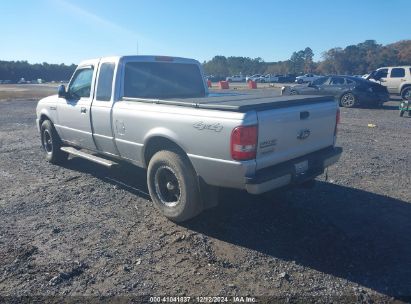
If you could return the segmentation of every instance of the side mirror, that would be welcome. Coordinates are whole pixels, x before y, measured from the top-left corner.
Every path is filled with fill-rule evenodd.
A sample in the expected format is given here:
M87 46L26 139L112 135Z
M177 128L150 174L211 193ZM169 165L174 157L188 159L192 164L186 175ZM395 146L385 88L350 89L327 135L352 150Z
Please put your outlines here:
M60 85L58 88L58 97L61 98L66 98L67 94L66 90L65 85Z

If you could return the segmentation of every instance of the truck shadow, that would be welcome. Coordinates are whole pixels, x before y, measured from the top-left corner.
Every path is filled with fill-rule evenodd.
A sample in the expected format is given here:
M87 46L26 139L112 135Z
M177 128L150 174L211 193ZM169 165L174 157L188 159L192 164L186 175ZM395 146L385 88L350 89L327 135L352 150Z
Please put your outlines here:
M220 190L220 202L218 207L206 211L194 219L183 224L187 228L225 242L260 252L266 255L296 263L303 266L357 283L391 297L409 300L411 295L411 203L393 198L357 189L318 181L314 189L297 189L271 197L250 195L244 192L226 189ZM64 166L68 169L91 174L105 182L113 184L145 199L149 199L146 181L145 170L130 166L121 167L117 170L109 170L87 161L75 158L70 161Z
M356 189L318 181L316 188L309 190L298 189L271 199L252 196L242 192L227 190L222 191L219 208L208 211L188 223L187 227L222 241L254 250L273 257L289 261L294 261L298 264L357 283L392 297L411 299L411 204L400 200Z

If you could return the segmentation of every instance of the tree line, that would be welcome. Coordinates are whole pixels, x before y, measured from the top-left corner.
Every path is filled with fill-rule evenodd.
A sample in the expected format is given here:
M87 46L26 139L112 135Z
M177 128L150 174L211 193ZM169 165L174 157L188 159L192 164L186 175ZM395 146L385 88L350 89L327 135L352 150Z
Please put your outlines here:
M40 64L31 64L26 61L0 61L0 80L9 80L13 82L16 82L23 78L26 80L32 80L41 79L45 81L64 81L69 79L74 71L77 65L53 64L44 63Z
M364 74L383 66L411 65L411 40L405 40L386 45L379 44L374 40L367 40L355 45L350 45L344 48L337 47L326 51L322 54L322 60L315 62L313 61L314 54L311 48L307 47L303 50L293 52L289 60L274 62L264 62L261 58L235 57L216 56L210 60L203 63L204 70L207 75L213 75L217 77L224 77L237 74L249 75L256 74L294 74L296 75L304 73L331 74L359 75Z
M255 58L243 57L227 57L219 55L212 58L211 60L203 62L203 66L206 74L224 78L231 75L241 74L245 75L262 74L294 74L296 75L304 73L331 74L359 75L364 74L383 66L411 65L411 40L404 40L394 43L385 45L379 44L374 40L368 40L354 45L350 45L344 48L337 47L326 51L322 54L322 60L316 62L313 60L314 54L311 48L307 47L305 49L293 52L289 60L274 62L265 62L259 57ZM77 65L53 64L44 63L40 64L31 64L26 61L0 61L0 80L9 80L15 83L22 78L26 80L42 79L45 81L53 81L69 80Z

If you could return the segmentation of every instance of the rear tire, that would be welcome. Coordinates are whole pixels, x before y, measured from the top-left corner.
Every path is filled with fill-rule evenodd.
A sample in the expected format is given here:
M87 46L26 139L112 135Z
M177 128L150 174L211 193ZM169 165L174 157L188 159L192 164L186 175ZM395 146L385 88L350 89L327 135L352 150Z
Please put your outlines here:
M292 89L290 92L290 95L298 95L298 92L297 91Z
M352 107L356 106L357 102L357 100L354 94L350 92L343 94L340 99L340 106L348 108L352 108Z
M403 100L407 100L411 99L411 87L407 87L403 89L402 88L401 95L401 96Z
M147 182L150 195L157 208L161 211L161 213L169 219L175 222L183 222L196 216L203 210L203 206L200 194L197 176L194 169L188 159L180 154L173 151L158 151L151 159L148 166Z
M399 116L402 117L403 117L405 111L401 110L400 111Z
M51 163L56 164L60 164L64 162L68 159L68 154L60 150L61 146L61 140L54 127L50 120L45 120L41 125L41 140L42 146L46 154L46 159Z

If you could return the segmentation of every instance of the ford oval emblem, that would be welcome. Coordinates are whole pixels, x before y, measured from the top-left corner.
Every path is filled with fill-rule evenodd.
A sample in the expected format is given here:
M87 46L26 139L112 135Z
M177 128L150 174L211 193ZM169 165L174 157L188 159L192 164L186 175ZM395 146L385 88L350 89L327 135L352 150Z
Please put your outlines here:
M309 129L302 129L301 131L300 129L299 135L298 133L297 139L303 140L309 137L311 132L310 131Z

